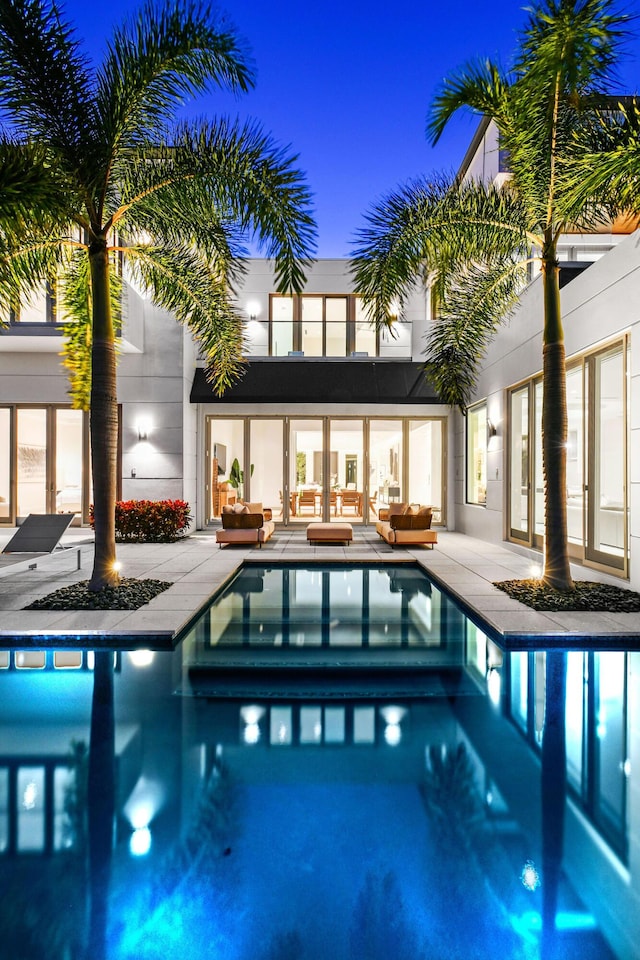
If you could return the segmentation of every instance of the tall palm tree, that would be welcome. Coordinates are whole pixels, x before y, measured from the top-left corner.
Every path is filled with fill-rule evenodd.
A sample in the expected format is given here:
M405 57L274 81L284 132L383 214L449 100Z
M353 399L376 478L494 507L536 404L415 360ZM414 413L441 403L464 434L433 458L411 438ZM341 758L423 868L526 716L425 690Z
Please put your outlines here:
M446 79L431 108L427 128L428 139L435 144L458 109L467 108L496 122L501 149L507 153L510 178L502 191L478 182L460 182L446 178L413 183L386 198L368 214L368 223L359 235L352 263L357 286L370 307L377 326L391 324L390 304L401 302L418 275L434 285L440 314L427 338L426 370L443 400L465 409L471 397L477 365L498 325L509 316L526 281L527 263L537 261L542 274L544 313L543 340L543 463L545 494L545 531L544 582L559 589L572 589L567 540L566 489L567 416L565 351L559 292L558 242L562 234L577 227L587 229L608 213L606 196L595 209L591 197L577 196L573 182L575 164L583 151L584 135L596 133L610 89L617 57L626 35L626 16L616 10L614 0L543 0L531 9L520 36L513 69L507 74L491 61L474 61Z
M242 92L254 84L251 64L234 32L200 0L149 0L112 35L100 66L90 64L55 0L4 0L0 6L0 99L7 124L0 138L0 185L9 191L0 204L0 314L5 314L39 282L56 278L62 285L66 310L81 320L69 362L77 367L83 350L91 352L90 413L96 552L90 588L116 584L114 506L116 495L117 414L115 348L119 303L116 263L124 257L130 276L148 290L154 301L188 325L205 357L211 381L220 393L242 372L243 327L230 298L249 230L275 264L279 291L300 290L315 234L309 192L294 157L253 124L242 125L226 120L195 122L177 119L180 107L193 96L219 86Z

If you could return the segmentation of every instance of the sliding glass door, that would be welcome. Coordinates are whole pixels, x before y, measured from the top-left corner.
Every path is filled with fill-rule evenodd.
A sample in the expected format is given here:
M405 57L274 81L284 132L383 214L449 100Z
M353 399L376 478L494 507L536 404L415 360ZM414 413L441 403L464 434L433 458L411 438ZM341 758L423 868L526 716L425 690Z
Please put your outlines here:
M589 358L589 409L591 428L591 454L588 466L588 526L587 557L595 562L624 568L627 551L628 527L627 493L626 394L626 357L623 343Z
M566 496L569 554L578 560L626 571L628 554L627 451L627 341L622 341L571 364L566 374L568 415ZM544 489L542 463L542 380L538 378L511 390L508 397L509 429L508 465L509 469L508 520L509 538L515 541L542 548L544 536Z
M357 523L375 522L380 508L394 502L408 501L432 506L435 523L444 523L445 485L445 419L363 418L214 417L206 417L206 521L216 520L224 506L242 500L261 503L272 510L273 520L295 524L306 524L314 520L333 522L344 520ZM243 478L239 486L234 465L235 460Z

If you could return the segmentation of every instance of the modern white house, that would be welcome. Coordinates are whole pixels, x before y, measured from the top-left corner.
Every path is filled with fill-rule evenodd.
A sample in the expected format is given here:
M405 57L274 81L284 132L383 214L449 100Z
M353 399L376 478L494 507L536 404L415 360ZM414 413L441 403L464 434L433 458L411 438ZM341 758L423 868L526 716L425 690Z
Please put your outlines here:
M246 374L221 398L212 393L189 332L127 284L118 373L118 397L121 408L119 489L122 498L184 498L190 503L199 528L215 522L223 505L241 497L271 507L276 524L306 524L312 519L348 519L358 525L373 522L381 505L395 500L431 504L437 525L534 551L542 549L541 404L542 330L541 278L532 275L515 316L500 331L482 362L476 392L466 418L440 403L421 368L424 335L431 321L429 291L417 284L390 333L376 334L368 323L345 260L319 260L309 269L304 293L293 297L277 295L270 262L253 258L237 293L238 307L246 321ZM640 236L623 223L604 233L567 235L561 247L563 312L568 359L569 434L567 495L572 556L640 586ZM16 313L8 329L0 333L0 523L12 525L30 513L73 510L86 523L91 499L87 416L70 408L66 375L61 363L62 329L53 296L44 288ZM506 177L493 125L482 121L461 166L460 176L500 181ZM240 488L229 483L234 460L244 476Z

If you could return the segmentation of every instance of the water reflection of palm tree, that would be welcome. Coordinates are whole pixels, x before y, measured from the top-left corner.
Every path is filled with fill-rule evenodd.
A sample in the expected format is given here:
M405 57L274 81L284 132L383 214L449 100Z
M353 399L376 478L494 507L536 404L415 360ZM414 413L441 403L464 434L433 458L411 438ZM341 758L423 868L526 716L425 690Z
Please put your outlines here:
M93 960L103 960L106 956L106 938L108 911L108 901L112 862L115 803L114 701L113 651L95 651L94 679L91 718L88 782L89 896L89 915L87 957Z
M542 929L541 960L560 960L560 953L556 930L556 918L558 903L558 892L563 854L566 793L566 731L565 722L566 700L566 651L548 651L546 655L545 717L542 747L541 795L542 805L542 901Z

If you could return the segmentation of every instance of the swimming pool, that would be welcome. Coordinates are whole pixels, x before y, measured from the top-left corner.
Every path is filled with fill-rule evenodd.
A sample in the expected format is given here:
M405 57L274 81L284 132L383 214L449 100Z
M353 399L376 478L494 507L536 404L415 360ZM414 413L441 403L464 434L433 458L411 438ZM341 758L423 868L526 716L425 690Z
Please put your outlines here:
M95 661L60 658L56 669L52 651L30 662L9 651L0 678L0 871L3 895L0 941L8 957L79 957L81 945L92 935L92 956L118 960L207 957L318 960L332 954L337 960L482 957L623 960L639 956L636 860L638 828L631 767L640 728L636 687L639 653L599 650L503 651L479 629L406 569L400 572L405 584L382 599L379 565L369 572L369 591L339 568L333 580L297 578L300 607L290 608L288 646L282 591L267 574L254 592L231 580L224 593L231 605L224 616L197 623L175 652L96 654ZM374 664L348 661L347 677L331 673L323 688L321 664L308 682L296 671L288 687L249 669L218 668L210 650L221 655L320 652L340 660L352 651L392 658L417 651L419 683ZM367 643L353 639L367 595L373 616ZM247 637L240 614L248 602L256 618ZM87 748L93 735L95 777L87 783ZM387 601L399 605L387 620L382 609ZM404 627L396 619L404 609L413 611ZM93 927L86 922L87 895L92 905ZM348 617L349 598L361 612ZM114 818L106 801L114 788Z

